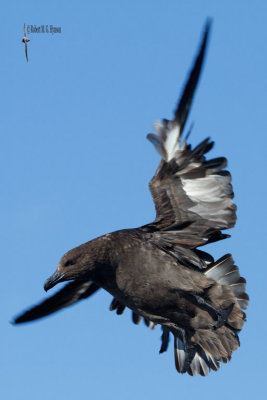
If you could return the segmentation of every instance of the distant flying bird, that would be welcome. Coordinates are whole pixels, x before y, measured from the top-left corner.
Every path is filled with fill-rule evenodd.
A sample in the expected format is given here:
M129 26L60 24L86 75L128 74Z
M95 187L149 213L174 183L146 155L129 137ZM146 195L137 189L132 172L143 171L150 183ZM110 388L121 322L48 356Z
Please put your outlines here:
M22 40L22 41L25 45L25 52L27 63L28 61L28 57L27 44L30 40L26 37L25 24L24 25L24 36Z
M16 318L15 323L30 321L43 317L88 297L101 288L106 289L114 298L109 309L121 314L127 306L132 310L134 323L138 324L142 318L151 329L158 324L162 326L161 347L160 352L167 351L170 332L174 337L175 366L180 373L207 375L211 369L218 370L221 362L225 363L231 359L232 352L239 347L238 334L245 322L245 314L242 310L246 309L248 304L245 279L241 277L230 253L216 261L208 254L197 247L229 237L220 231L233 227L236 220L236 207L232 202L233 195L230 173L224 169L227 163L224 157L207 160L205 154L214 146L208 137L193 149L182 137L183 132L201 71L211 24L208 20L199 51L174 116L173 120L158 121L154 124L155 134L149 134L148 138L154 145L162 158L158 168L149 185L156 209L156 221L135 229L126 229L110 233L83 244L67 252L61 259L55 273L45 281L44 287L46 291L62 281L72 281L54 295Z

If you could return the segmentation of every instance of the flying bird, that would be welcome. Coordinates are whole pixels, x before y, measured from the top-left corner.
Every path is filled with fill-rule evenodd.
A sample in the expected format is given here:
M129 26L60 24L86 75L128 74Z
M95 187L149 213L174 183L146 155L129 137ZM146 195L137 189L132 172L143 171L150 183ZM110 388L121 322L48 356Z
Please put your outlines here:
M27 44L30 40L26 37L25 24L24 22L24 36L22 40L22 41L25 45L25 52L27 63L28 61L28 57Z
M135 229L128 229L112 232L85 243L67 252L60 260L56 272L46 280L43 288L47 291L60 282L71 281L54 295L15 318L16 324L34 320L48 315L90 296L101 288L109 292L113 297L110 309L121 315L126 307L132 310L133 323L138 324L143 318L147 326L153 328L157 325L161 325L162 331L160 353L167 350L171 333L174 338L175 365L178 372L205 376L212 370L218 370L221 364L231 360L232 352L239 347L238 333L243 327L246 317L243 310L247 308L249 299L246 293L246 280L241 277L231 255L227 254L215 261L211 255L198 247L230 237L221 231L233 227L236 221L236 207L233 202L233 193L230 174L226 169L227 161L224 157L207 159L206 155L214 144L208 137L193 149L187 142L187 136L183 139L184 128L189 112L202 67L210 31L211 22L207 21L200 47L172 120L157 121L154 125L155 133L149 134L148 138L162 157L159 165L149 185L156 209L156 218L153 222Z

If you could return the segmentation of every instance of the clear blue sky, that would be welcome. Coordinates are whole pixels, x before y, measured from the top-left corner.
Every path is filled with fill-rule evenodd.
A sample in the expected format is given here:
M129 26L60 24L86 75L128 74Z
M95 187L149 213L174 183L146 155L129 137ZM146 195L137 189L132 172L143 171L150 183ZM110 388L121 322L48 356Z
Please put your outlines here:
M266 118L267 96L267 3L263 1L166 1L40 1L11 1L2 5L1 34L2 41L1 82L1 213L1 397L8 400L29 400L89 398L98 399L143 399L182 398L203 400L232 398L239 399L263 398L265 390L266 324L265 312L266 300L266 175L267 125ZM72 247L113 230L142 225L154 219L154 209L147 185L157 166L160 158L145 137L156 118L170 118L199 44L201 32L207 16L215 18L204 70L190 116L195 123L191 138L193 145L209 135L217 142L211 156L225 155L228 159L238 206L238 221L231 238L209 247L216 258L230 251L248 282L248 292L251 298L247 324L241 334L241 348L234 353L231 363L205 378L178 375L174 366L172 343L168 352L159 356L160 328L152 332L144 326L133 326L129 311L120 317L108 311L111 296L103 291L90 299L43 320L23 326L13 326L9 323L17 313L44 298L43 281L55 271L60 256ZM22 41L24 23L34 25L51 24L62 27L62 34L29 34L29 63L25 59Z

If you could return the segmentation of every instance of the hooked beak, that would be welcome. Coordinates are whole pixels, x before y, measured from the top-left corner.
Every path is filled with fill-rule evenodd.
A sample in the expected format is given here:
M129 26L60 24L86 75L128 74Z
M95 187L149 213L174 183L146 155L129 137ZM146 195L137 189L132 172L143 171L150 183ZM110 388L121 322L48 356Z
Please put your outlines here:
M53 287L58 283L64 280L64 273L61 273L61 274L56 271L53 275L46 280L44 284L44 290L47 291Z

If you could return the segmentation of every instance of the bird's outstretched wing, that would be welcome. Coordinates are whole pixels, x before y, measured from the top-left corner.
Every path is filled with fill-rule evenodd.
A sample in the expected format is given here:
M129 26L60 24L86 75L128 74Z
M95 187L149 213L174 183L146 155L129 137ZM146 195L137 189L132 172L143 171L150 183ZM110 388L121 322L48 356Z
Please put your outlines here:
M32 321L46 316L75 303L90 296L100 288L96 284L91 281L84 282L80 281L74 281L69 283L54 295L45 300L39 304L28 310L21 315L15 318L14 322L15 324Z
M83 299L87 298L96 292L99 288L96 284L91 281L84 282L80 281L73 281L64 286L64 287L55 294L37 305L26 311L14 319L14 324L29 322L49 315L64 308L74 304L79 301ZM115 310L118 315L122 314L122 313L126 307L120 303L117 299L114 298L110 306L111 311ZM143 318L133 312L132 315L132 319L135 324L139 324ZM153 329L156 325L149 320L144 318L144 322L148 327Z
M226 237L220 231L234 226L236 218L236 206L232 203L233 193L231 183L231 176L229 172L224 170L228 161L222 157L206 161L205 154L213 147L213 142L208 138L193 149L186 142L181 140L183 130L191 105L202 67L210 29L210 22L208 20L199 51L175 113L174 120L170 121L166 120L162 122L157 121L154 125L156 134L149 134L148 138L154 145L163 158L156 172L149 185L156 209L156 218L154 222L143 227L155 231L155 236L160 235L162 240L171 241L174 245L176 236L179 243L191 248Z

